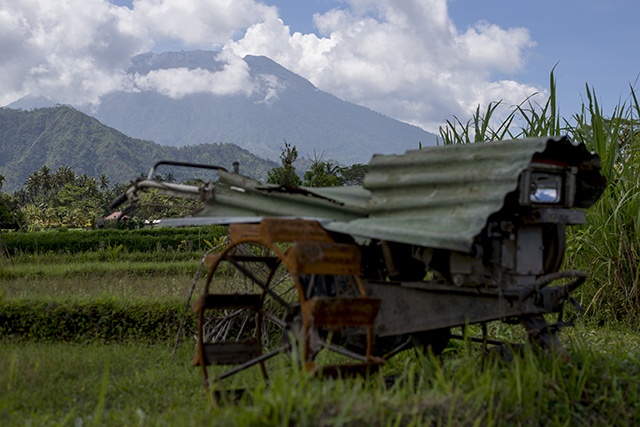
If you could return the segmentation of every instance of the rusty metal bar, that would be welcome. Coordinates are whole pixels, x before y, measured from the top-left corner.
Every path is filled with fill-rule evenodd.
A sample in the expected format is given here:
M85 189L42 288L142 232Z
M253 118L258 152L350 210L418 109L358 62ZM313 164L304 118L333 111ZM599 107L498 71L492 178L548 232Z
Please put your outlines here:
M204 343L205 363L209 365L233 365L242 364L257 357L261 354L261 344L255 339L248 341L228 341L213 343Z
M215 381L219 381L223 379L227 378L252 366L259 363L264 362L277 355L283 352L290 350L290 345L286 345L267 353L261 354L261 355L251 360L239 365L220 375L215 378Z

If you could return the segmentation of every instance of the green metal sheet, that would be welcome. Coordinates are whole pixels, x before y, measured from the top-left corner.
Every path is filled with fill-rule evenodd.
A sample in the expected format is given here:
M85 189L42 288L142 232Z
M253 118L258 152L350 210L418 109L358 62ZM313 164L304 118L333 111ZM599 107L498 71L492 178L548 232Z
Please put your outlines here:
M362 187L308 188L303 187L287 188L271 184L264 184L241 175L220 171L219 176L220 185L216 188L213 200L197 216L224 217L272 217L277 216L319 218L338 221L346 221L367 216L367 203L370 198L370 192Z
M317 188L287 188L261 183L236 174L220 172L220 185L209 205L197 216L234 217L268 217L277 216L319 218L328 230L363 238L386 240L409 244L462 251L470 250L473 240L483 229L490 215L502 209L507 195L517 189L521 173L528 168L536 156L548 157L565 164L586 169L598 170L597 157L588 152L583 145L576 145L565 139L538 138L465 145L434 147L410 151L400 155L377 155L372 159L363 187Z
M548 139L534 139L483 143L472 145L455 145L411 151L399 156L375 156L372 160L364 185L373 194L369 204L369 216L342 224L331 223L327 227L334 231L345 232L358 236L468 252L475 237L481 232L489 216L502 208L506 195L517 188L519 175L530 165L534 153L545 151Z

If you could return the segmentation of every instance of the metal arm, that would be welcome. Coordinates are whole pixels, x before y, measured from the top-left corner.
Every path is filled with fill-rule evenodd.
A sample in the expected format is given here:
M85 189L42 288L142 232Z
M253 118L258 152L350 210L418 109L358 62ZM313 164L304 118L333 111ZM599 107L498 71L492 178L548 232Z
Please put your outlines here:
M204 199L212 189L211 187L197 186L160 182L153 180L159 166L165 165L194 168L228 172L225 168L220 166L168 160L162 160L154 164L150 170L146 180L141 180L136 182L129 188L111 203L110 208L114 209L126 202L128 200L134 203L138 198L136 193L140 190L145 191L152 188L158 189L160 193L171 196L195 199Z
M212 165L194 163L177 161L161 160L163 161L159 161L153 165L147 177L148 180L152 180L156 173L157 168L162 165L167 165L185 167L214 170L220 170L228 172L224 167Z

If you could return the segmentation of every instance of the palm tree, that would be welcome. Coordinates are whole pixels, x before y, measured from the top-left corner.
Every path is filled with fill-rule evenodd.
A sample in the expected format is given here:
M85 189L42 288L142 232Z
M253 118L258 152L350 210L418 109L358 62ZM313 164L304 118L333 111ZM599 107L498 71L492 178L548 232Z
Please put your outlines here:
M105 190L108 188L109 182L109 178L105 175L107 174L102 173L99 177L98 180L99 187L101 190Z
M40 175L38 171L37 171L30 174L24 184L25 190L31 200L35 195L39 193L39 190L41 186L41 182Z
M43 190L46 191L50 190L53 186L52 177L50 173L50 168L46 165L45 165L41 167L41 168L38 172L40 185Z
M59 167L54 174L54 185L58 188L62 187L68 183L73 183L76 179L76 173L72 170L70 166L65 165Z

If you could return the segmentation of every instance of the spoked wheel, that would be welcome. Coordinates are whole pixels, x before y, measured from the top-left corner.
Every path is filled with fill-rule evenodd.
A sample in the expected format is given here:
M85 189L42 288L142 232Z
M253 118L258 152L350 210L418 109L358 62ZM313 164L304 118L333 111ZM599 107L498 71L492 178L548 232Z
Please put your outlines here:
M232 244L225 251L209 258L210 269L203 295L193 307L198 314L198 343L193 363L201 367L206 386L257 365L264 378L268 381L268 360L293 348L300 349L300 356L306 370L325 376L346 376L368 372L381 364L382 360L373 356L373 324L379 308L380 300L367 297L360 275L359 247L331 242L295 242L286 251L274 244L263 241L245 239ZM208 369L211 365L235 365L210 379ZM337 364L336 357L317 363L316 356L324 350L339 354ZM360 342L362 351L349 349L349 342ZM357 361L355 363L341 363L344 358Z
M198 314L198 327L197 350L192 364L201 366L205 385L208 389L210 383L221 380L258 364L264 380L268 380L267 361L288 349L289 345L284 337L287 320L298 304L298 295L284 262L285 252L275 244L246 240L232 244L222 252L208 258L209 272L202 296L193 307ZM207 368L212 365L233 365L224 371L219 373L210 381Z
M365 295L360 289L357 282L353 277L345 275L332 276L332 275L313 274L301 276L301 283L305 294L303 299L303 325L308 330L305 345L305 351L303 355L306 362L312 362L322 349L328 349L340 354L364 361L367 358L363 355L367 350L367 334L362 329L358 321L355 321L349 317L356 316L356 306ZM363 300L369 303L369 298ZM348 303L353 307L347 307Z
M271 359L292 349L300 350L300 359L307 371L325 375L343 376L374 369L384 361L373 356L373 326L381 300L367 297L361 274L360 248L353 244L339 244L315 221L272 218L262 220L261 224L230 226L231 245L221 253L207 257L209 272L202 296L193 307L198 314L198 339L193 364L201 367L206 386L257 365L267 381L269 364L277 366ZM318 364L314 358L323 350L329 350L358 362L348 364ZM213 365L234 365L210 378L207 369ZM362 351L348 350L349 339L360 340Z

